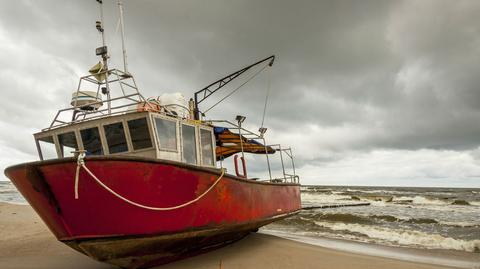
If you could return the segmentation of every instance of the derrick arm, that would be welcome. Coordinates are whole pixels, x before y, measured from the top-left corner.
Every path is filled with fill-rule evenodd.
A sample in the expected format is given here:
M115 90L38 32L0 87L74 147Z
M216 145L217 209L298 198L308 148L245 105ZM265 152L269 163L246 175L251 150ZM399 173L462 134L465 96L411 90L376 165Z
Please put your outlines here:
M194 97L194 116L196 120L200 120L200 111L198 105L214 93L245 72L253 67L265 62L269 61L268 65L271 66L273 65L275 58L274 54L271 56L266 58L248 66L241 69L222 78L212 83L199 91L195 92Z

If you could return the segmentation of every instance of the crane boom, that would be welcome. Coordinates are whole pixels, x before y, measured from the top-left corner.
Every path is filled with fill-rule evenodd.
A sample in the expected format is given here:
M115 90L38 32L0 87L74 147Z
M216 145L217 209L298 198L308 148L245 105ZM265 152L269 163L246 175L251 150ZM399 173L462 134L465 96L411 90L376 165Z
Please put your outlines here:
M272 55L255 63L245 67L222 78L214 82L200 90L194 93L194 116L196 120L200 120L200 111L198 105L217 91L226 85L230 82L238 77L248 70L262 63L269 61L268 65L271 66L273 65L275 59L275 55Z

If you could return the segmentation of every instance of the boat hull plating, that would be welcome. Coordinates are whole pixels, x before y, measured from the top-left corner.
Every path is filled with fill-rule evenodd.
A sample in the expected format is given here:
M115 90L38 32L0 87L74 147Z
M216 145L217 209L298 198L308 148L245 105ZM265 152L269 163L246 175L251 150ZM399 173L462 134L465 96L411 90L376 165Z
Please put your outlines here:
M300 192L298 184L284 184L252 181L226 174L215 187L197 202L181 208L165 211L156 211L137 207L117 198L96 182L84 169L80 170L78 189L80 198L76 199L74 193L76 160L72 158L23 164L7 168L5 172L22 194L36 211L58 239L75 249L95 259L130 268L146 267L164 263L197 254L239 239L261 226L294 213L300 209ZM86 157L86 165L103 183L124 197L138 203L154 207L172 207L194 199L203 193L220 177L221 173L218 169L209 169L175 162L141 158L125 157Z

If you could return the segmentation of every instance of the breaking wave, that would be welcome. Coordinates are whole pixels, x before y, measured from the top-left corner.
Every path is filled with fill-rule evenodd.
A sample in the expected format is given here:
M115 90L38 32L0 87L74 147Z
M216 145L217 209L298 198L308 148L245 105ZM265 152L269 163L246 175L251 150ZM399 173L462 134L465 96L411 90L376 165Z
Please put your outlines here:
M364 201L379 202L399 204L425 205L446 205L450 204L453 205L460 205L464 206L473 205L480 205L480 202L471 202L466 200L460 199L449 200L447 199L440 199L422 196L416 196L412 197L404 196L394 197L396 196L380 195L351 195L349 200L356 201Z
M384 188L376 187L368 188L364 187L352 188L324 186L318 186L310 189L306 192L302 190L302 203L304 207L341 204L343 205L367 203L371 206L345 207L305 210L295 216L275 223L275 229L284 229L294 233L306 233L310 236L322 236L382 244L428 248L451 249L472 252L480 252L480 221L478 217L480 213L480 198L478 189L418 188Z
M345 223L368 224L374 224L378 222L378 221L385 222L414 223L412 224L439 224L452 226L465 227L474 226L477 224L465 223L460 223L450 222L448 223L429 218L413 218L403 217L388 215L364 215L345 213L321 213L319 214L313 214L305 217L294 217L284 220L282 224L293 225L300 225L305 223L310 220L320 221L339 222ZM299 221L298 219L302 219Z
M337 222L352 223L357 223L370 224L375 222L366 216L357 215L353 214L345 213L327 213L325 214L316 214L313 218L316 220L321 220Z
M0 190L0 194L8 194L17 193L17 191L15 190Z
M318 225L318 226L330 229L336 231L346 231L361 234L371 239L381 240L385 242L395 243L401 245L414 245L427 248L436 249L449 249L473 252L480 252L480 240L464 240L445 237L438 234L428 234L420 231L410 230L396 230L383 227L375 227L358 224L333 223L329 222L322 222L318 221L314 223Z
M455 200L450 204L455 205L470 205L470 203L464 200Z

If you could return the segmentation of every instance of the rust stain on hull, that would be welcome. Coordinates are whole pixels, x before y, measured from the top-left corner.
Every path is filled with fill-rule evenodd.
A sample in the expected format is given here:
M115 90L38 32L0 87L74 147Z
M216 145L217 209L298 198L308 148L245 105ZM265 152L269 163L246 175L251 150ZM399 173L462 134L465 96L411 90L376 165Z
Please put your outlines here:
M135 269L140 268L147 268L168 263L207 252L227 245L239 240L246 236L251 232L255 232L260 227L277 220L290 216L297 212L246 224L220 226L212 228L179 233L147 236L135 237L129 236L108 238L64 241L63 242L74 249L96 260L125 268Z
M38 192L42 194L48 200L50 205L55 208L56 212L61 215L61 209L58 202L55 197L49 185L47 184L38 168L35 166L26 165L25 169L26 177L31 184L33 189Z

